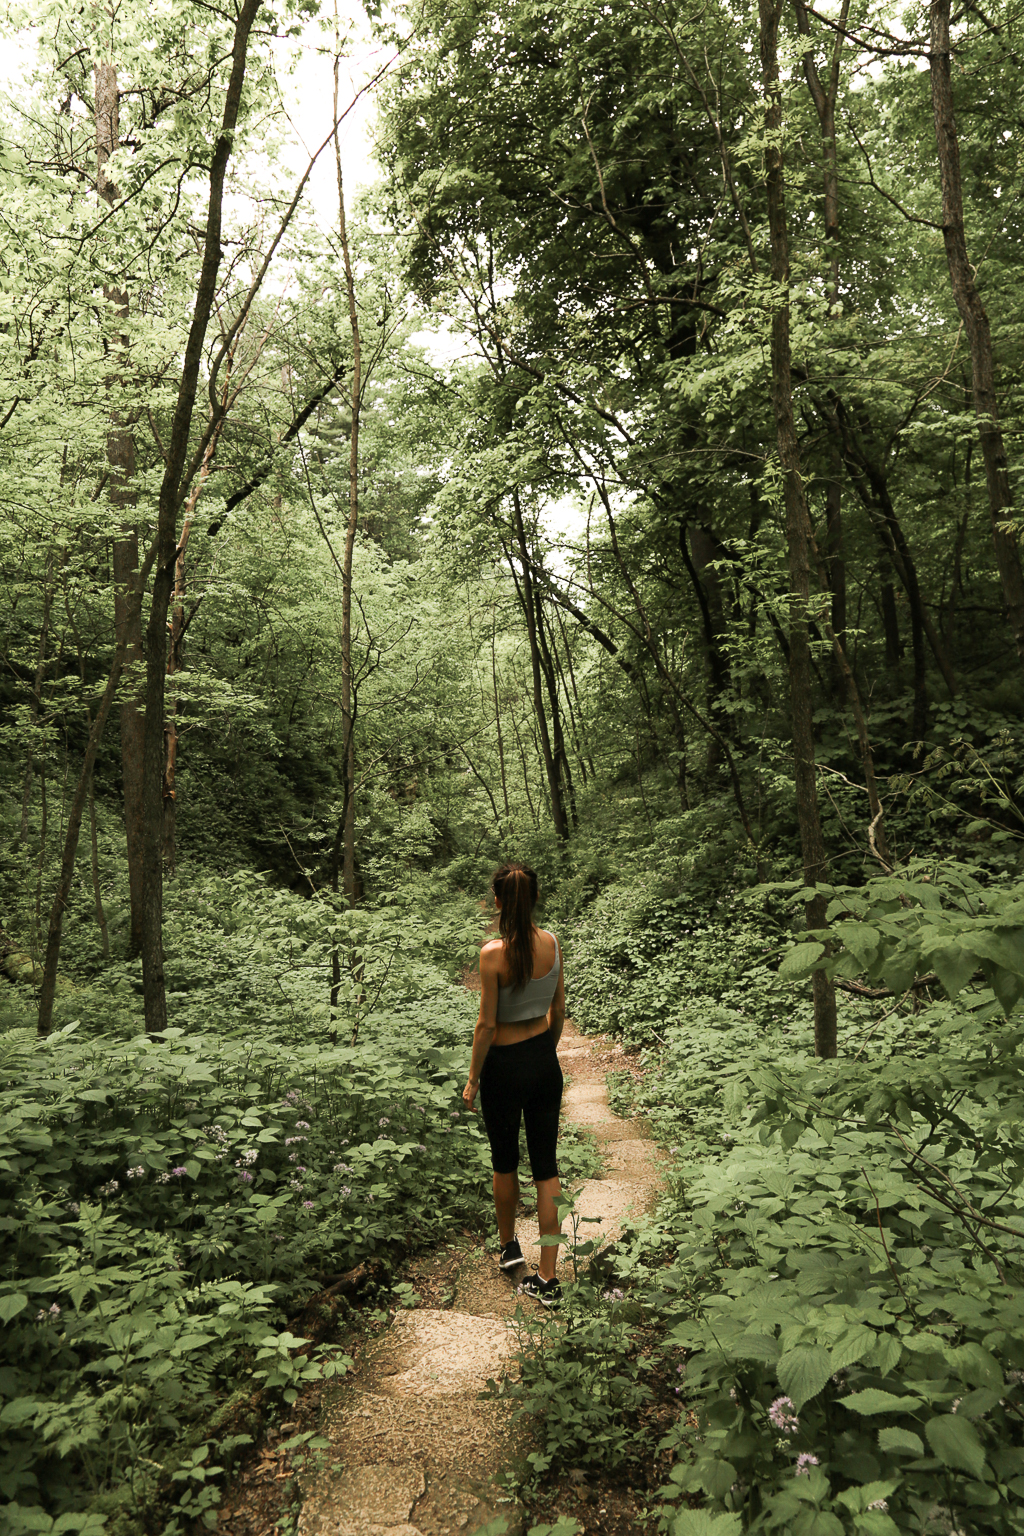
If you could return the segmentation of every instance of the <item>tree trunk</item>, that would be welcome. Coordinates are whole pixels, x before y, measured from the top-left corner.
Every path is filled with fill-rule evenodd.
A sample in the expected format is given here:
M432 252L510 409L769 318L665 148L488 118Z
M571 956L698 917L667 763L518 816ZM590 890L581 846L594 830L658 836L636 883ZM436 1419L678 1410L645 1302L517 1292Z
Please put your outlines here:
M830 594L831 628L837 642L846 652L847 604L847 587L842 512L842 461L838 449L833 448L832 472L826 488L826 546L828 589Z
M1016 539L1002 527L1011 519L1012 500L1006 449L999 417L995 381L995 363L988 317L977 290L975 271L968 259L964 219L958 135L953 106L950 34L950 0L932 0L930 11L930 40L929 67L942 196L942 226L952 291L966 333L971 356L973 397L985 470L994 546L1008 618L1020 660L1024 663L1024 579Z
M123 653L119 647L115 654L113 666L88 737L83 763L68 819L59 880L50 913L36 1032L40 1035L48 1034L51 1027L64 914L71 889L85 803L90 789L97 750L121 674L124 661Z
M214 301L220 261L224 182L241 102L249 37L262 0L243 0L235 24L230 68L220 130L211 157L203 257L158 498L153 591L145 634L146 681L144 759L143 947L142 952L146 1029L150 1034L165 1030L167 1020L162 941L163 854L164 714L168 612L175 582L178 511L182 501L190 432L205 339Z
M552 746L547 717L544 706L540 648L537 632L532 565L518 489L512 489L515 535L518 548L519 572L511 559L510 563L527 629L532 673L534 706L540 738L541 754L547 779L552 819L557 837L564 843L568 837L568 828L562 795L559 771Z
M510 715L521 764L525 794L534 827L539 828L540 822L530 788L529 766L517 719L513 708Z
M492 606L491 615L492 620L490 641L491 657L491 674L496 733L505 820L506 825L510 826L511 820L507 781L503 735L501 721L501 712L496 663L496 612Z
M53 591L52 559L47 558L44 574L43 605L37 654L37 660L30 703L31 730L23 784L18 843L23 847L27 841L31 792L34 770L35 745L34 740L40 714L42 690L46 667L46 656Z
M94 784L94 773L90 773L88 795L90 827L91 868L95 911L97 922L100 931L103 959L108 960L110 956L108 925L102 899L100 879Z
M891 582L885 581L880 584L880 602L885 644L885 660L887 666L894 669L898 667L903 655L903 647L899 630L898 614L894 588Z
M722 700L729 686L729 668L723 653L725 630L721 585L712 563L723 554L708 526L694 524L681 524L679 532L680 553L700 610L705 661L707 669L707 709L719 733L730 731L730 717L722 707ZM708 741L705 771L709 776L717 770L722 754L718 736L711 736Z
M350 904L356 901L355 846L355 713L353 696L352 645L352 577L354 549L359 517L358 483L359 461L359 434L362 380L361 337L347 230L338 123L340 57L337 53L334 62L334 135L339 212L339 231L344 263L349 319L353 348L353 370L350 399L351 417L349 476L349 509L343 560L342 589L342 655L343 797L343 887Z
M182 668L184 640L186 625L184 606L186 591L186 555L197 504L208 479L220 434L219 422L206 448L196 485L187 502L176 552L174 590L170 619L167 671L168 679L173 679ZM176 764L179 734L177 728L179 696L173 693L166 715L164 729L163 836L163 857L167 872L173 875L176 865ZM229 390L231 359L229 354L223 402L226 407Z
M792 398L789 314L789 258L782 147L783 120L778 63L778 30L782 0L759 0L760 46L765 96L766 182L772 275L779 292L774 296L771 329L772 394L785 505L790 593L790 683L796 800L806 885L814 887L826 877L827 863L817 800L808 617L810 590L810 520L801 473ZM813 974L815 1051L820 1058L837 1055L836 991L830 978L817 971ZM808 927L825 927L825 897L819 893L805 908Z
M566 665L571 692L570 705L570 718L583 784L587 784L589 777L596 780L596 772L592 758L586 748L584 740L582 723L583 713L574 667L571 647L560 607L556 603L555 611L566 659ZM573 711L571 700L575 700L575 712Z
M556 773L568 799L569 815L573 829L578 828L578 812L576 804L574 785L567 753L558 686L558 679L548 640L540 590L535 587L533 591L540 656L550 706L554 761Z
M131 517L137 503L134 485L136 452L133 434L125 425L117 403L111 402L106 447L109 467L108 496L111 506L123 514L122 536L113 541L115 643L124 648L127 666L143 662L141 607L131 601L139 565L138 534ZM144 723L135 686L120 705L121 762L129 884L130 914L129 954L140 955L143 939L143 809ZM100 197L112 208L118 200L118 188L107 172L108 161L119 146L119 92L116 66L110 61L97 64L94 72L97 187ZM124 290L106 287L103 294L120 319L128 315L128 295ZM105 377L108 394L112 395L120 379L114 370ZM122 367L126 359L128 340L122 335L118 351Z

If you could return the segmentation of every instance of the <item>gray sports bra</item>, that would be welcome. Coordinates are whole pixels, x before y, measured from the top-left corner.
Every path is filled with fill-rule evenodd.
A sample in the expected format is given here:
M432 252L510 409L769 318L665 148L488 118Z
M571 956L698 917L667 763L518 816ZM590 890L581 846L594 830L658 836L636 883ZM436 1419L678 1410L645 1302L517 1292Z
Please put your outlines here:
M557 988L560 972L560 949L555 935L548 933L555 941L555 958L551 970L543 977L531 979L518 988L499 986L496 1022L500 1024L533 1020L547 1014Z

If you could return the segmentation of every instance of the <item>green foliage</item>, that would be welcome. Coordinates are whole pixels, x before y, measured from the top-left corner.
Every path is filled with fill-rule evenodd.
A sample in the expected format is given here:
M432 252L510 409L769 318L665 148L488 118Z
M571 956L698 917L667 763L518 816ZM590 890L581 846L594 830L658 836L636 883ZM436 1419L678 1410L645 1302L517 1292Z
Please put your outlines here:
M950 861L913 860L903 872L868 881L863 888L821 887L830 898L826 911L829 928L808 930L812 937L786 952L779 974L792 980L816 970L847 978L863 975L900 995L929 974L936 976L949 996L955 999L980 974L1008 1016L1024 992L1024 887L1017 883L983 884L970 868Z
M790 1007L790 994L769 963L780 923L732 891L716 891L706 882L690 881L684 890L666 874L632 882L621 879L608 886L573 930L570 953L574 1016L584 1029L613 1031L632 1043L666 1042L679 1026L701 1030L709 1008L730 1011L738 1023L755 1031L779 1020Z
M407 907L347 915L266 887L260 879L195 878L172 910L167 961L176 996L175 1023L160 1040L139 1035L131 968L113 967L72 994L93 1031L74 1021L41 1043L27 1027L0 1035L0 1230L4 1263L0 1284L3 1483L11 1535L82 1513L84 1488L96 1491L89 1510L111 1512L110 1498L135 1521L167 1500L187 1519L213 1516L223 1476L249 1435L217 1437L215 1457L205 1427L240 1382L262 1390L267 1402L292 1402L305 1385L344 1371L347 1362L332 1348L314 1351L288 1330L287 1318L325 1276L476 1219L485 1208L487 1158L480 1122L460 1105L473 1004L430 958L456 964L470 930L459 903L428 932ZM363 1005L348 974L332 1045L328 1003L331 945L362 955ZM381 1007L382 977L392 1008ZM406 947L395 962L398 933Z
M711 966L709 996L656 1013L641 984L633 1039L644 1039L646 1073L638 1086L625 1074L614 1084L620 1099L645 1110L674 1157L668 1192L655 1216L615 1247L610 1292L592 1294L525 1370L533 1402L544 1405L542 1456L557 1465L590 1455L670 1462L661 1493L664 1532L835 1532L875 1536L960 1530L1020 1536L1024 1470L1024 1168L1017 1131L1024 1108L1023 1026L989 987L908 1009L846 1000L840 1016L841 1059L814 1061L802 1006L784 1001L791 984L782 970L762 1004L724 1007L714 999L729 968ZM928 955L953 936L981 960L1015 923L1017 887L986 885L962 866L933 864L865 885L832 890L839 954L856 958L864 924ZM677 947L657 926L675 913L652 896L604 924L583 920L590 956L635 953L636 968L605 966L607 1013L624 1009L637 975ZM578 1408L609 1370L617 1377L622 1406ZM671 1427L657 1435L651 1411L674 1402Z

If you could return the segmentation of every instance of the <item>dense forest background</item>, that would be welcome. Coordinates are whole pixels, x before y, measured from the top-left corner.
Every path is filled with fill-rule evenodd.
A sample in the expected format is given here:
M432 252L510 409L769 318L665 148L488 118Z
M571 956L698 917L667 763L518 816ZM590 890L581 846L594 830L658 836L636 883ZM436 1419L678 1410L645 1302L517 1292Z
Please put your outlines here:
M615 1293L585 1286L518 1388L541 1436L534 1486L582 1463L650 1487L653 1529L689 1533L1024 1532L1024 1260L1019 999L1024 991L1024 586L1017 519L1023 414L1021 15L1014 5L705 4L435 0L369 14L378 181L353 202L342 175L352 23L308 1L65 7L7 8L4 35L34 61L7 87L0 130L0 1233L3 1531L177 1532L215 1523L221 1489L268 1419L347 1366L344 1340L307 1346L288 1330L304 1300L345 1269L487 1220L482 1136L458 1110L474 1011L462 983L480 940L488 870L510 853L539 869L546 922L564 937L570 1013L636 1047L643 1078L615 1085L673 1151L665 1203L618 1251ZM278 70L293 39L335 63L316 161L336 164L337 204L325 213L296 174ZM605 1382L573 1419L548 1411L572 1367Z

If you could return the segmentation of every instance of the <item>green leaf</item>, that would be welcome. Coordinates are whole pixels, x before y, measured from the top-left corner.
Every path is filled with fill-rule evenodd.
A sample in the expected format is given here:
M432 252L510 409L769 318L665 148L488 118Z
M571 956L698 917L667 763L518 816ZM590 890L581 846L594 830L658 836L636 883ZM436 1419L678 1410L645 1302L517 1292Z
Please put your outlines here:
M909 1396L900 1396L875 1388L869 1388L841 1399L842 1405L860 1414L868 1415L879 1413L903 1413L916 1411L922 1406L921 1399Z
M929 955L930 961L944 988L950 997L955 999L963 988L970 980L977 966L975 955L958 944L951 942L932 950Z
M984 1473L985 1461L984 1451L977 1431L970 1421L955 1414L935 1416L925 1424L925 1433L933 1451L945 1465L960 1468L969 1472L978 1479Z
M29 1304L28 1297L20 1293L10 1293L0 1297L0 1321L6 1324L23 1311Z
M702 1510L684 1510L676 1516L670 1528L671 1536L740 1536L741 1527L740 1516L732 1513L712 1514Z
M783 1390L792 1400L797 1409L820 1392L831 1375L833 1370L830 1352L818 1345L799 1345L781 1356L776 1367L776 1373Z
M959 1373L963 1381L974 1387L999 1389L1003 1388L1003 1370L993 1355L976 1342L969 1342L952 1352L950 1362Z
M918 969L918 957L916 951L899 945L894 952L886 959L881 971L881 979L885 985L898 994L907 990L914 980Z
M855 956L862 966L867 966L873 958L881 940L881 935L878 929L869 924L862 922L847 920L835 924L833 930L844 945Z
M701 1484L710 1497L722 1500L737 1479L736 1467L728 1461L709 1458L705 1458L700 1464L698 1471Z
M898 1427L888 1427L880 1430L878 1434L878 1441L880 1449L885 1452L920 1456L924 1455L924 1445L919 1436L908 1430Z
M784 956L779 968L778 976L791 980L803 979L809 974L815 963L824 953L824 945L820 943L802 942L791 947Z
M781 1350L778 1340L768 1334L744 1333L730 1345L731 1353L738 1358L760 1360L770 1364L778 1360Z
M838 1493L835 1500L853 1511L864 1511L869 1504L889 1497L899 1485L899 1478L883 1480L874 1480Z
M873 1330L863 1325L858 1325L851 1328L837 1340L830 1351L831 1371L834 1373L860 1360L874 1347L877 1336Z

